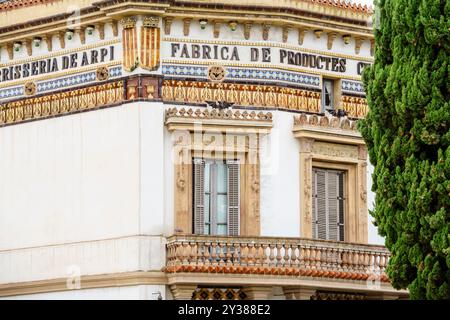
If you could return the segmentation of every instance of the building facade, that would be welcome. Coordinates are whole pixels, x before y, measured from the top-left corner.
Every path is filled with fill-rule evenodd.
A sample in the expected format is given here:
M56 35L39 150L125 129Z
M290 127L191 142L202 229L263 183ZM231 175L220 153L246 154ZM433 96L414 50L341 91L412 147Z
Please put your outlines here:
M367 212L373 200L367 151L356 124L368 111L361 79L362 69L373 62L372 9L339 1L288 0L209 1L69 0L10 0L0 4L0 298L53 299L390 299L407 298L407 292L393 289L385 273L389 255Z

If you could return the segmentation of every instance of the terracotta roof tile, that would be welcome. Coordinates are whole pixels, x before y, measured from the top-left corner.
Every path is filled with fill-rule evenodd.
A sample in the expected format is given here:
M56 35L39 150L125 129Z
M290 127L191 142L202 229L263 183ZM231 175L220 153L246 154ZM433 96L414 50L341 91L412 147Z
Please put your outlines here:
M4 11L8 11L25 7L33 6L35 5L48 3L58 1L60 0L10 0L5 2L0 3L0 12Z
M338 8L350 10L357 12L373 13L372 8L365 5L363 6L360 4L351 3L347 0L302 0L314 3L319 5L336 7ZM0 2L0 12L12 10L25 7L29 7L35 5L49 3L54 2L60 0L7 0L4 2Z

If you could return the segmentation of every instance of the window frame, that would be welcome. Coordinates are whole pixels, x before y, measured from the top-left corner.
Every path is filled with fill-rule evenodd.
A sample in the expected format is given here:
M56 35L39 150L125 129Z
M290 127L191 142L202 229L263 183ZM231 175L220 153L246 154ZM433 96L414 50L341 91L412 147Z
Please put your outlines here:
M331 105L329 109L335 109L335 81L334 79L326 78L322 78L322 83L321 98L322 96L321 103L321 112L324 113L327 109L325 103L326 95L325 91L325 87L326 83L330 83L331 85L331 92L329 93L330 97L330 105Z
M197 161L204 161L205 165L204 172L204 179L206 183L206 164L209 164L209 188L207 192L205 187L204 190L204 209L206 209L206 196L208 193L209 197L209 203L208 207L209 211L209 223L206 222L206 210L204 212L204 218L205 216L204 225L204 235L218 235L218 225L226 225L227 234L228 236L228 226L229 222L228 211L228 191L229 178L227 164L229 160L223 159L206 158L208 159L193 158L192 160L194 164L196 160ZM226 223L218 223L218 214L217 197L220 193L220 195L225 195L227 199L226 216ZM226 192L218 192L217 188L218 178L218 163L223 164L226 168ZM194 227L195 223L195 209L193 206L193 211L192 216L193 220L192 222ZM193 183L195 183L195 172L193 172ZM206 225L208 225L209 233L206 233Z
M339 203L338 206L342 205L342 212L343 210L342 219L343 221L340 220L341 212L337 210L337 239L330 239L330 213L328 209L329 202L328 189L329 185L325 185L325 198L327 202L325 205L327 209L325 215L326 235L326 239L320 239L323 240L342 241L346 241L346 228L347 220L346 218L348 198L348 185L347 181L348 171L341 169L325 167L319 167L312 165L312 182L312 197L313 195L312 203L314 203L313 207L317 208L317 196L315 197L313 196L317 194L317 188L313 181L317 181L314 177L314 170L322 170L327 172L334 172L342 175L342 203ZM312 220L312 229L313 238L320 240L319 235L318 225L319 225L317 221L319 217L316 214L316 221ZM313 208L313 212L312 216L314 217L315 213ZM344 232L340 231L342 226L343 231ZM324 163L324 166L328 165Z

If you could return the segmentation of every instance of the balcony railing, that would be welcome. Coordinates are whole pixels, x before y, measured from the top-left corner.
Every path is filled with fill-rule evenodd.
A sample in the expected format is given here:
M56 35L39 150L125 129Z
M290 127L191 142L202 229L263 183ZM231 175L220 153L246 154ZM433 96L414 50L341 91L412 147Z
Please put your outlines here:
M330 241L296 238L252 237L234 237L191 235L178 235L168 238L167 249L167 263L164 271L168 273L190 272L205 273L275 275L321 277L354 280L368 280L388 282L385 271L390 254L386 248L382 246L369 245Z

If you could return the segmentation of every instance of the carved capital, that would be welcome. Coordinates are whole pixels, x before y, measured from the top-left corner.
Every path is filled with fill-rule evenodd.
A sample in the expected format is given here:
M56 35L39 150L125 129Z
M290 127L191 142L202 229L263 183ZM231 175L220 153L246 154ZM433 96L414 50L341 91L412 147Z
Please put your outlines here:
M309 138L300 138L300 152L305 153L311 153L313 148L314 140L315 139Z
M122 19L121 19L120 23L122 24L123 29L130 29L135 27L136 23L136 22L135 18L131 17L127 17Z
M154 28L160 27L159 26L159 17L154 16L150 16L148 17L144 17L143 20L143 27Z

